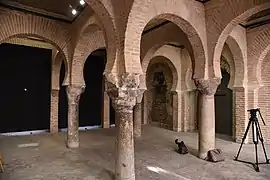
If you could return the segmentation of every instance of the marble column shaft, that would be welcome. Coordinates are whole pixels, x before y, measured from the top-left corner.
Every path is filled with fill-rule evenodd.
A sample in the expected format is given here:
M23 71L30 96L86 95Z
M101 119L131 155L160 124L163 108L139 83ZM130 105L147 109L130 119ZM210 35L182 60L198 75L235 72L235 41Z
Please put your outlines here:
M84 90L84 86L74 86L70 85L72 86L67 86L66 90L68 98L68 124L67 147L70 148L75 148L79 147L79 132L78 128L79 124L78 119L78 109L80 96L83 92Z
M135 180L135 175L134 154L134 147L133 126L133 106L126 106L116 105L115 108L117 116L116 116L118 120L117 132L116 147L117 151L115 169L116 180Z
M220 83L220 79L201 79L195 81L198 89L200 91L199 98L199 118L199 148L198 157L202 159L203 159L207 156L207 152L215 148L215 112L214 95L216 91L217 87Z
M116 150L115 173L115 180L135 180L135 170L134 147L134 143L133 120L133 109L135 105L138 101L137 98L139 94L138 86L140 81L139 78L140 74L126 73L120 76L112 74L106 75L107 83L107 91L109 96L111 97L113 106L115 110L116 116L116 128L117 132L116 145Z

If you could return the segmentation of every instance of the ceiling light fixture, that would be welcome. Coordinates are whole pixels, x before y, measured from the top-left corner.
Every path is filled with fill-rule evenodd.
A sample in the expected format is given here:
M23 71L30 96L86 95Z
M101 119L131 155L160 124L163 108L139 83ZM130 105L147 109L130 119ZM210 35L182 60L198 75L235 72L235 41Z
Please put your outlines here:
M77 14L77 10L76 9L72 9L72 11L71 11L73 15L76 15Z
M81 6L85 5L85 1L84 0L81 0L79 1L80 5L83 5Z

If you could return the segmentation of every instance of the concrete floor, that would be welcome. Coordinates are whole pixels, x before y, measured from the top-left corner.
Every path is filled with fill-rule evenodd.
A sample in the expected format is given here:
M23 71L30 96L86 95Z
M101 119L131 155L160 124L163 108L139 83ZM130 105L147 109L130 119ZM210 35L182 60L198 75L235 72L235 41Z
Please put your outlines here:
M115 129L98 129L80 133L80 148L75 150L67 149L64 144L66 136L64 132L57 135L44 134L27 136L0 137L0 149L4 157L5 163L5 172L0 175L0 180L95 180L99 179L107 180L111 179L111 174L114 170L114 142ZM270 180L270 165L260 165L261 172L255 172L251 165L236 162L232 160L238 149L239 145L229 141L217 139L217 147L224 151L226 158L226 162L216 163L206 162L197 158L192 154L196 153L197 145L197 133L178 133L147 125L143 127L143 137L135 142L136 157L136 180L149 180L153 179L166 180L261 180ZM191 153L183 156L178 154L174 151L175 146L174 141L177 137L185 142ZM245 145L240 158L250 161L254 161L253 145ZM19 147L26 143L39 143L38 147ZM270 146L267 146L268 151L270 156ZM263 154L260 152L261 159L263 161Z

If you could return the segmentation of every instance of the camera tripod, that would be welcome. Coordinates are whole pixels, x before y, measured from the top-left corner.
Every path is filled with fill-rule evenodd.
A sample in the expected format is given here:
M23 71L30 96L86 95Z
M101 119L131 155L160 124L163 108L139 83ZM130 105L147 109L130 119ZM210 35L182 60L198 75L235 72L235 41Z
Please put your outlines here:
M259 172L259 164L269 164L269 160L267 156L266 150L264 145L264 141L262 135L261 129L259 124L257 116L257 112L259 112L260 118L261 118L264 125L266 125L264 120L262 116L259 108L255 109L251 109L247 111L250 112L250 117L248 125L243 138L242 137L242 142L238 151L237 155L234 160L237 161L250 164L253 165L254 168L256 172ZM246 138L248 133L251 126L252 126L253 144L254 142L255 148L255 152L256 162L254 163L249 162L240 160L238 160L238 158L244 142ZM257 146L259 142L260 139L262 145L266 161L265 163L259 163L258 161L258 157Z

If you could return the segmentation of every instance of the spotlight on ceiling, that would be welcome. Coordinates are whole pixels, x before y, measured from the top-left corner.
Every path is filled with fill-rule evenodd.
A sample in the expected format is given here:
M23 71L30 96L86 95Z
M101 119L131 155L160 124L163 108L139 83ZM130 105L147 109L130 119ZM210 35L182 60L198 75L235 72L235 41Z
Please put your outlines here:
M72 11L71 11L73 15L76 15L77 14L77 10L76 9L72 9Z
M81 0L79 1L80 5L83 5L81 6L85 5L85 1L84 0Z

